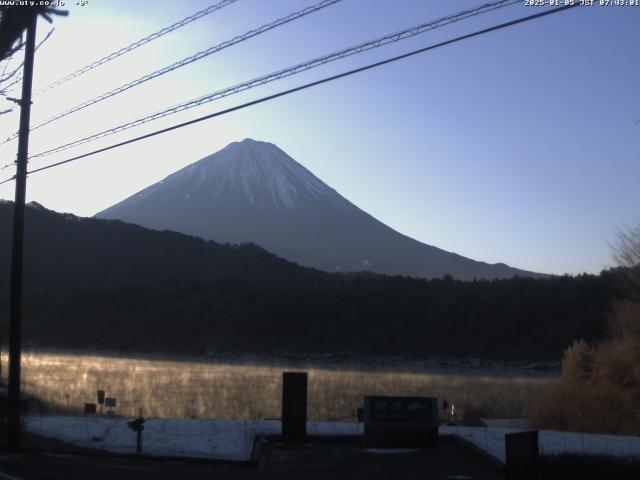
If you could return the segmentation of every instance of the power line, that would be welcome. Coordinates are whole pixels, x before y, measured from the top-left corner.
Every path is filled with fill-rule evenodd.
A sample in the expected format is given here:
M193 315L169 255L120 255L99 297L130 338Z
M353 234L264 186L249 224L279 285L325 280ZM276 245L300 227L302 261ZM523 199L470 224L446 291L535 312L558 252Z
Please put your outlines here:
M29 158L36 158L52 154L120 132L149 122L167 116L183 111L274 81L356 54L415 36L420 34L467 18L511 5L520 2L520 0L503 0L486 4L448 16L433 20L372 40L277 71L212 93L177 105L169 108L103 131L33 155Z
M339 2L343 0L322 0L321 2L313 5L250 31L183 59L173 64L143 76L57 114L31 127L31 131L35 130L71 114L114 96L150 80L158 77L199 60L224 49L278 27ZM17 133L5 139L0 145L8 142L17 137Z
M425 47L345 72L270 95L185 122L105 147L58 162L35 169L28 172L30 174L36 173L126 145L213 118L265 102L300 91L387 64L454 43L484 34L570 9L580 5L574 3L517 19L491 27L454 38L449 40ZM0 185L16 178L14 177L1 181Z
M34 92L34 95L38 95L104 64L135 49L197 20L237 1L238 0L222 0L221 2L211 5L205 9L197 12L175 23L149 35L100 59L93 62L57 80Z

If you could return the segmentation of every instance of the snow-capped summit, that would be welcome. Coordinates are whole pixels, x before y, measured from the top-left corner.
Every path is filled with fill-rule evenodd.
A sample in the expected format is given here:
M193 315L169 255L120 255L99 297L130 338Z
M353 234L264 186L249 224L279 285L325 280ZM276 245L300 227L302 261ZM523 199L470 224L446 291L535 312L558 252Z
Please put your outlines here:
M330 271L368 271L426 277L436 277L448 274L458 278L495 278L532 274L500 264L492 265L476 261L418 242L391 229L355 206L272 143L245 139L230 144L221 150L186 167L96 215L100 218L119 219L151 228L172 230L222 242L236 243L253 242L289 260Z
M341 203L345 200L301 165L272 143L260 142L247 138L240 142L234 142L218 152L199 161L179 171L138 194L140 198L167 192L167 188L177 188L187 198L205 192L209 200L251 205L256 208L285 208L293 210L298 205L313 199Z

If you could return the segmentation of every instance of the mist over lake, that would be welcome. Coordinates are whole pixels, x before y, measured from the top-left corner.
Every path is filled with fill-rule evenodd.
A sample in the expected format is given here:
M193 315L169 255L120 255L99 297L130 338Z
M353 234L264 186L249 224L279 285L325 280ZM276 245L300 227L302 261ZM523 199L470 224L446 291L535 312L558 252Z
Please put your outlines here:
M23 357L23 382L25 393L39 400L34 412L81 414L86 402L96 402L96 390L105 390L107 396L117 398L116 414L135 416L141 407L145 416L165 418L239 419L280 418L281 409L282 371L304 371L309 372L308 415L311 420L356 420L356 408L361 408L363 395L399 395L436 397L462 409L473 409L488 417L522 417L545 386L557 378L557 372L532 370L527 363L473 365L469 363L450 362L426 367L414 364L367 365L288 362L284 359L259 360L254 357L239 357L230 362L220 360L206 361L187 358L96 355L65 353L30 352Z

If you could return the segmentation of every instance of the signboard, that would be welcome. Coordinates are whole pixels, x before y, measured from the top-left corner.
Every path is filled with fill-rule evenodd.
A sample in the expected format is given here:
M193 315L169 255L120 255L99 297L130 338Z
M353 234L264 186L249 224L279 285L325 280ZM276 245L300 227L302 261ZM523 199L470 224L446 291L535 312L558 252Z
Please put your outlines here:
M98 390L97 393L97 403L101 405L104 404L105 398L105 391L103 390Z
M538 431L530 431L505 434L506 463L506 468L507 478L521 479L538 478L537 472L539 453L539 440Z
M97 410L96 409L96 404L94 403L85 403L84 409L84 413L85 415L96 414Z
M438 424L437 399L428 397L402 397L380 396L366 396L364 400L364 439L366 447L411 447L436 444L438 436Z
M430 423L437 422L437 411L433 411L433 403L431 398L401 397L380 397L374 396L369 398L370 406L370 420L377 422L401 422L405 423L428 422Z
M304 443L306 436L307 406L307 382L308 376L306 372L283 372L283 379L282 416L282 439L284 443Z
M116 406L116 398L113 398L109 397L105 399L105 403L106 407L111 408L115 408Z

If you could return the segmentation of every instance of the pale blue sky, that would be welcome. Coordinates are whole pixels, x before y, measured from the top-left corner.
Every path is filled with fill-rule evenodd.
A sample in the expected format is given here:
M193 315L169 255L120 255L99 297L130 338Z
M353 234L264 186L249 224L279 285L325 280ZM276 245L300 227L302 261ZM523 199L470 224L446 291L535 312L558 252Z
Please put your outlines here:
M429 244L479 260L505 263L524 269L555 273L597 272L611 264L609 244L618 228L640 221L640 67L640 7L596 6L579 8L452 45L387 66L30 177L27 197L53 209L89 216L233 141L247 137L273 142L355 204L398 231ZM477 5L481 1L345 0L340 3L224 51L34 132L31 147L33 153L156 110L377 36ZM35 99L31 118L34 122L186 56L314 3L300 0L241 0L230 6ZM95 59L212 3L208 0L134 2L91 0L83 8L67 1L70 17L55 20L56 31L36 55L35 89ZM539 10L518 4L240 94L34 163L34 167L232 105ZM0 137L13 132L17 125L17 115L0 116ZM15 156L15 142L0 147L2 164ZM0 198L13 199L13 185L2 185ZM51 27L40 21L39 37Z

